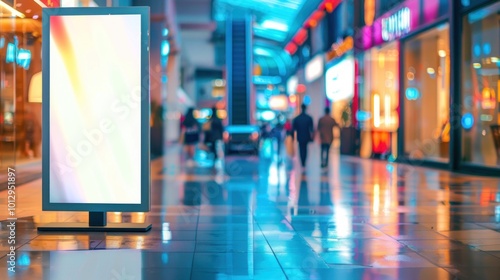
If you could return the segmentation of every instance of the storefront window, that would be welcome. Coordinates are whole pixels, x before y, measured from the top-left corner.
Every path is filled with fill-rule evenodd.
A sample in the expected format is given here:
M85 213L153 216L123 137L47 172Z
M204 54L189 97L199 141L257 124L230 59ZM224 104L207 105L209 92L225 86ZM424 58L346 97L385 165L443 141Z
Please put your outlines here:
M13 167L27 161L39 161L41 156L41 86L41 75L35 75L41 71L41 24L40 20L25 18L0 18L0 150L0 166L3 168L8 166Z
M362 128L361 141L361 157L367 157L374 156L387 157L391 155L397 157L397 136L396 132L399 125L398 114L397 110L399 105L398 92L399 85L398 78L398 42L392 42L379 47L375 47L369 50L364 53L362 92L360 96L360 111L357 116Z
M499 60L500 54L500 2L493 5L471 13L463 18L463 26L462 102L463 106L461 123L462 127L462 155L465 162L479 165L500 167L500 136L499 129L500 121L499 70L500 64Z
M404 43L404 110L404 147L405 155L415 158L423 158L436 161L446 161L449 157L450 126L449 117L450 96L449 91L450 66L449 53L449 26L445 24L410 39Z

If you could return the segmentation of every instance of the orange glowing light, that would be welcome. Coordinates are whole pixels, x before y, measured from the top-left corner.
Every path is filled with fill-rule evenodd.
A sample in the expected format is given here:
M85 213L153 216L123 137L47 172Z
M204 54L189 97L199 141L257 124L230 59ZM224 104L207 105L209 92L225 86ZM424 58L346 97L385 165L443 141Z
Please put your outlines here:
M364 5L365 12L364 14L365 24L369 26L370 26L373 24L375 15L376 5L376 1L374 0L365 0Z
M485 87L482 92L482 98L481 107L484 109L494 109L496 105L496 100L495 93L493 89L494 88Z
M325 4L325 8L328 13L332 13L333 11L333 4L329 2Z
M259 76L262 74L262 70L260 65L258 64L257 63L254 67L253 71L254 75Z

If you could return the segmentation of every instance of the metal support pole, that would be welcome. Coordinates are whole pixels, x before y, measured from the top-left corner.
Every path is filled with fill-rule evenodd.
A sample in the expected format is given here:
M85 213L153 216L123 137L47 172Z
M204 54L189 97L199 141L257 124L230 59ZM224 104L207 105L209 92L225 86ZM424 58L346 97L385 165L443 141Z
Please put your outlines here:
M462 113L461 86L461 62L462 46L461 37L462 28L461 5L461 1L449 0L450 35L450 118L450 156L449 166L452 171L458 170L460 165L462 151L461 150L462 143L461 134L461 117Z

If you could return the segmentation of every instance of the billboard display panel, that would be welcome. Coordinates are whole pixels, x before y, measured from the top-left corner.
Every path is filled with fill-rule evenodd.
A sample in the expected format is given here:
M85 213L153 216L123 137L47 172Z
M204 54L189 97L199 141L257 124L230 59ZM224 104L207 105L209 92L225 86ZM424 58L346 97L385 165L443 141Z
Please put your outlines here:
M326 94L328 99L333 102L350 99L354 96L355 74L355 63L353 55L347 55L335 64L330 67L326 72L325 77L325 82Z
M149 211L149 101L149 9L142 7L128 8L72 8L44 9L43 22L43 60L48 63L43 63L43 206L44 210L107 211Z

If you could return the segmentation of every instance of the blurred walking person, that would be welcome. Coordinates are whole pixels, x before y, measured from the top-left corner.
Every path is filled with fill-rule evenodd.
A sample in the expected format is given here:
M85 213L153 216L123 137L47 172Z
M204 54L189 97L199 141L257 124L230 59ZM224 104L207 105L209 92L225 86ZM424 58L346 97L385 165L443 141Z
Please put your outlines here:
M222 121L219 117L218 114L217 108L213 107L212 110L211 125L210 146L210 150L214 155L214 165L218 159L219 148L218 150L218 148L221 143L222 142L224 129Z
M186 166L191 167L194 165L194 160L195 148L198 143L200 139L200 125L194 116L194 108L189 108L187 112L184 120L182 126L181 137L183 137L183 142L187 156Z
M296 138L298 143L301 165L304 169L307 159L307 150L309 142L313 141L314 131L314 126L312 117L306 114L307 105L302 104L301 108L301 112L293 121L292 125L293 133L296 134Z
M320 154L321 162L321 168L325 168L328 166L329 158L329 154L330 148L334 138L333 133L333 128L339 126L335 120L330 114L330 108L326 107L324 111L325 115L319 119L317 129L319 133L321 145L321 156Z

